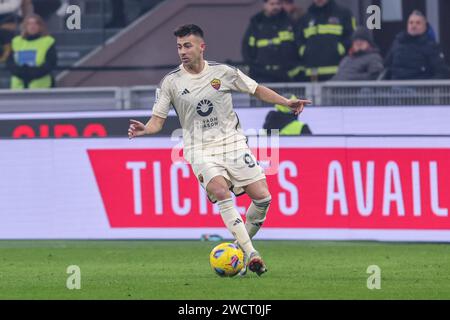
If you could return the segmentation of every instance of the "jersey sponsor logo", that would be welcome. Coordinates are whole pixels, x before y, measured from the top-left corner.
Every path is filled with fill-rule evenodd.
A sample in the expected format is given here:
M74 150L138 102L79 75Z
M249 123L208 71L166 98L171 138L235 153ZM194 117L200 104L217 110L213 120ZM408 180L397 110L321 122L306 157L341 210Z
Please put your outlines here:
M209 116L212 112L213 110L213 106L212 102L206 99L202 99L198 104L196 108L198 114L203 117Z
M219 90L221 86L221 80L217 79L213 79L211 82L212 87L216 90Z
M201 129L209 129L213 127L217 127L219 124L218 117L209 117L205 119L203 119L199 122L198 123L198 127Z

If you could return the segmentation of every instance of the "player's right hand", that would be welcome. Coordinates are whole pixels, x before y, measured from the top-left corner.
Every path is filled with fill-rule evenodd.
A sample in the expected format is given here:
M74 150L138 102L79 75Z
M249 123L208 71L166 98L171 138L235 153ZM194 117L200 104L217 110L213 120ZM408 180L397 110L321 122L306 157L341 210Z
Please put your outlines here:
M145 125L142 123L136 120L130 119L130 123L128 131L128 135L129 139L131 139L135 137L141 136L145 134Z
M291 108L295 115L299 115L303 110L306 104L307 105L312 104L312 102L311 100L301 99L293 99L288 101L288 105L287 106Z

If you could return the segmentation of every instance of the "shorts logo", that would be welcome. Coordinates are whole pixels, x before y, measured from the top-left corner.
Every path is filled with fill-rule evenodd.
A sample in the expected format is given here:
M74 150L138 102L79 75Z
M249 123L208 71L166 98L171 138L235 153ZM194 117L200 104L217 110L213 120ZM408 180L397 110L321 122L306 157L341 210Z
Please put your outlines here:
M254 166L256 165L254 160L253 159L250 155L251 154L246 153L244 156L244 161L248 166L250 168L256 167Z
M216 90L219 90L221 86L221 80L217 79L213 79L211 82L212 87Z
M211 101L204 99L199 102L196 108L198 114L203 117L209 116L212 113L213 109L213 105Z

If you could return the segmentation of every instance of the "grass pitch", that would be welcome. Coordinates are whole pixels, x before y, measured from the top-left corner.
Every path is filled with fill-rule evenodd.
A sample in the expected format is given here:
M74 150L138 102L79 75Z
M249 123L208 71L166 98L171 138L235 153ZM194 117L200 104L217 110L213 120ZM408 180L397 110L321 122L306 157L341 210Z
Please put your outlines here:
M297 241L255 241L255 245L264 257L270 272L259 278L254 273L242 278L220 278L213 273L209 265L209 253L217 242L183 241L0 241L0 299L218 299L442 299L450 299L450 244L419 244L360 242ZM66 281L69 276L66 272L68 265L78 265L81 270L81 290L67 290ZM366 272L369 265L378 265L381 270L381 289L368 290L366 281L370 275Z

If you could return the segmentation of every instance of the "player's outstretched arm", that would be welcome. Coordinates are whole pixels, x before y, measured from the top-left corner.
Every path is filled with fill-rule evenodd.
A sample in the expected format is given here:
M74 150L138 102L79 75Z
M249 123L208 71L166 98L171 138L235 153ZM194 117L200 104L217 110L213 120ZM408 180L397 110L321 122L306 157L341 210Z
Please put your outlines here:
M136 120L130 119L130 123L128 131L128 135L129 139L147 134L149 135L158 133L162 128L165 121L165 118L160 117L155 115L153 115L150 119L145 125L141 122Z
M295 99L290 100L280 95L274 91L262 85L258 85L258 86L254 94L254 96L263 101L270 104L278 104L286 106L292 109L292 110L296 115L300 114L303 110L305 105L313 103L311 100Z

